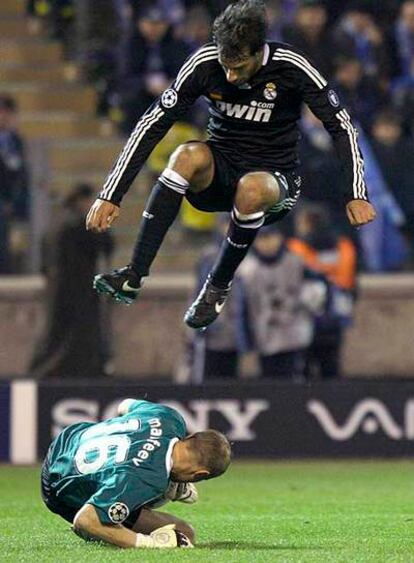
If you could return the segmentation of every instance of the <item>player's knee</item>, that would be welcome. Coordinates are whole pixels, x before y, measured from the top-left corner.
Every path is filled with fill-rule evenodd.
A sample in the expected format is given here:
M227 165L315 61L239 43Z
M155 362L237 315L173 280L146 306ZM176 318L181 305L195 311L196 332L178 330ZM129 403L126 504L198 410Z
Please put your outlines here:
M279 189L276 181L268 174L260 172L253 172L247 174L240 179L238 183L235 200L235 204L238 211L244 214L255 213L253 212L264 211L271 205L277 202L279 195Z
M201 169L205 168L210 158L210 153L208 147L202 143L185 143L177 148L171 156L169 162L169 167L189 181L191 181L192 177Z

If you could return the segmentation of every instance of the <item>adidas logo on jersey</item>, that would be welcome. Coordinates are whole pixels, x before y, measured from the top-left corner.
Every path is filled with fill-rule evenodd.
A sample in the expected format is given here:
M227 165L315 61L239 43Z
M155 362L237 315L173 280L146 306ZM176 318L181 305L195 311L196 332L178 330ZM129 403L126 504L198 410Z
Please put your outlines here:
M243 119L258 122L269 122L272 114L272 110L275 105L274 103L260 102L254 101L250 102L250 105L234 104L221 101L215 101L216 105L220 111L224 113L229 117L234 117L238 119Z

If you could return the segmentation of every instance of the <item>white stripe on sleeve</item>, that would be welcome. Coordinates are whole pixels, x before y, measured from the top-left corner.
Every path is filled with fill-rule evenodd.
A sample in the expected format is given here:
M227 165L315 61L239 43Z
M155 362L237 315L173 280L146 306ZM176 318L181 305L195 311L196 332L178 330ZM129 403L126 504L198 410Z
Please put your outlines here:
M292 51L284 49L277 49L273 56L273 60L277 60L282 61L289 62L293 64L299 68L309 76L315 83L320 89L322 89L327 86L327 82L323 76L319 72L309 61L300 55Z
M366 187L364 180L364 170L363 161L358 147L357 138L357 132L351 121L349 114L345 109L336 114L337 119L340 121L342 127L347 133L349 137L351 148L354 174L353 175L353 194L356 199L367 199Z
M204 62L217 59L218 55L217 48L215 47L210 47L209 49L203 50L197 53L192 57L187 62L182 68L179 73L176 80L173 85L173 88L178 92L184 82L193 72L198 65Z
M126 168L145 133L150 129L152 125L158 121L166 113L157 106L147 115L142 118L137 124L127 143L121 153L101 192L104 199L110 199L114 192Z

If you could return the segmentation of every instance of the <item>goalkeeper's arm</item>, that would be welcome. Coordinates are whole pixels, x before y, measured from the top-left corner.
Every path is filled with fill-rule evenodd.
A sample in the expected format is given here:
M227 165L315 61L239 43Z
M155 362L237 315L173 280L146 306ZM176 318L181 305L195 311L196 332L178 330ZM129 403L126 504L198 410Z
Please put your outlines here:
M75 517L73 523L73 527L75 532L82 537L86 536L90 539L100 540L117 546L123 548L161 548L192 547L190 540L182 533L176 530L174 524L164 526L155 530L150 535L136 533L119 524L102 524L93 505L85 504L78 512Z

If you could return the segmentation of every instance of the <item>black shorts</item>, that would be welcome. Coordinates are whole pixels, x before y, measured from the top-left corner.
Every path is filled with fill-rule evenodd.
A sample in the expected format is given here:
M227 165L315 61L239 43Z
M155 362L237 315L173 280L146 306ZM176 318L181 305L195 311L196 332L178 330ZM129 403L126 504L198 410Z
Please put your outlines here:
M213 144L206 142L212 152L214 158L215 170L213 181L208 188L199 193L194 193L187 189L186 197L189 202L198 210L210 212L230 212L232 209L237 185L239 181L246 173L259 171L267 172L275 176L281 189L281 197L278 203L276 204L266 213L265 224L270 224L280 220L287 215L296 204L300 195L300 191L302 179L295 171L283 172L261 168L254 170L250 168L243 169L240 165L235 165L228 156L221 151Z
M56 496L50 483L51 481L51 477L49 467L49 463L50 449L43 464L41 474L41 494L43 501L49 510L54 513L59 515L67 521L72 524L75 516L82 506L72 506L65 503L64 499L61 499ZM130 513L126 520L122 523L127 529L132 529L139 517L142 508L138 508Z

